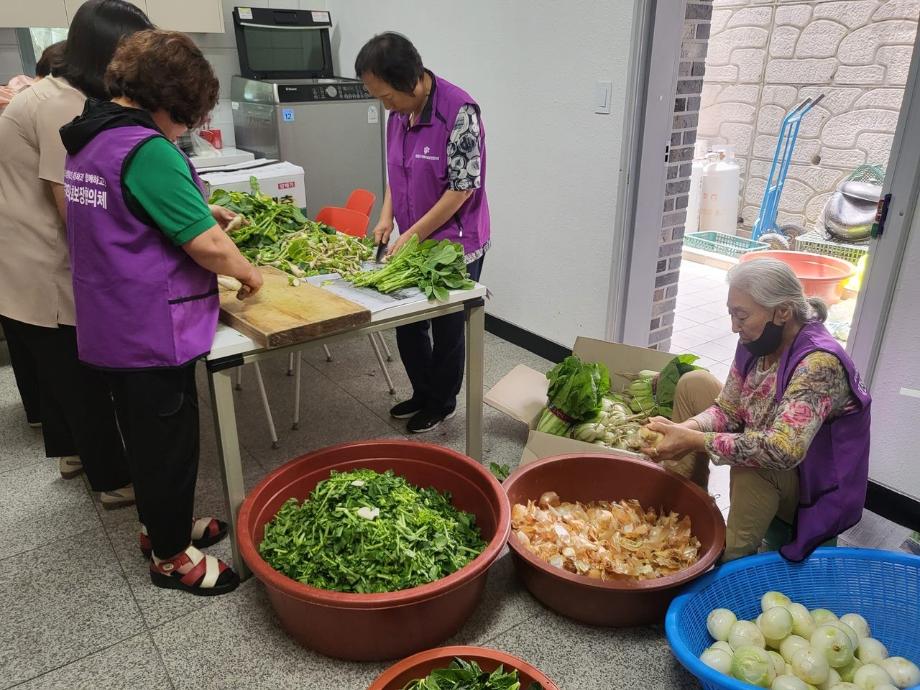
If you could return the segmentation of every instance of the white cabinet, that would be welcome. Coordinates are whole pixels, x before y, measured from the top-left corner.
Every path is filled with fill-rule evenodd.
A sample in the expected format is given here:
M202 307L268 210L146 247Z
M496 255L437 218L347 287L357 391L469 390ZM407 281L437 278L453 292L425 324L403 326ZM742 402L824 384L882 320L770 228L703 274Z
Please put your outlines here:
M225 29L221 0L146 0L148 15L153 23L159 28L194 33L223 33Z
M24 28L31 27L46 27L51 28L68 26L68 20L62 0L3 0L0 4L0 27Z
M67 11L68 23L73 20L74 15L81 5L82 5L88 0L63 0ZM137 6L146 13L147 11L147 0L128 0L128 2Z

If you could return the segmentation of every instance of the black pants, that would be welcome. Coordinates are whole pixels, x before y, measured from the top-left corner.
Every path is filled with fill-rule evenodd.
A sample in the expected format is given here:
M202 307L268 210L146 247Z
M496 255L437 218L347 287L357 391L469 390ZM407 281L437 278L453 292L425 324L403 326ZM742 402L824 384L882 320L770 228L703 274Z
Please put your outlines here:
M146 526L155 554L161 558L171 557L185 549L189 544L199 457L199 415L194 363L183 367L147 370L109 371L105 375L110 387L135 489L137 511L141 522Z
M6 337L11 363L16 383L28 422L32 424L41 422L39 375L36 360L29 348L28 344L16 326L17 322L0 315L0 320Z
M75 327L60 325L56 328L42 327L4 318L4 332L13 337L31 357L31 364L38 377L39 396L43 437L46 455L52 457L79 455L93 490L108 491L125 486L131 481L115 419L114 410L108 388L101 372L84 365L78 359Z
M465 358L465 317L463 311L429 320L401 326L396 329L399 353L413 388L413 398L427 408L440 413L450 413L456 408L456 399L463 381ZM471 278L478 281L485 256L466 266Z

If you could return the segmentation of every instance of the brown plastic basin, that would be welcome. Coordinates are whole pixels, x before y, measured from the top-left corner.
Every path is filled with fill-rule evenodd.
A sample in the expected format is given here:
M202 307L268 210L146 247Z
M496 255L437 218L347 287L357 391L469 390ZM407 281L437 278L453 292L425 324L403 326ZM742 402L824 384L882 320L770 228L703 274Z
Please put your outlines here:
M241 554L257 578L263 582L282 626L298 643L328 656L352 660L382 660L400 657L437 645L460 628L479 603L489 568L501 553L510 531L510 507L501 486L485 468L471 459L444 447L403 441L372 441L334 446L297 458L268 475L246 498L239 513L239 539ZM364 467L380 472L390 469L413 484L450 492L455 507L474 514L487 546L483 553L456 573L426 585L390 593L374 594L341 593L307 586L272 569L258 554L258 546L264 535L264 527L288 498L305 499L318 482L328 477L330 470L348 471Z
M529 684L535 682L542 684L544 690L559 690L558 686L538 670L526 662L509 654L493 649L469 646L448 646L421 652L398 662L388 669L369 686L368 690L401 690L408 683L413 680L424 678L434 670L447 667L455 657L476 662L484 672L492 672L501 664L506 670L513 669L518 671L522 690L528 688Z
M512 534L509 543L518 574L530 592L547 607L563 615L585 623L604 626L631 626L662 622L670 602L683 586L708 571L720 557L725 545L725 525L721 514L713 499L695 484L652 463L624 456L605 454L573 454L546 458L519 468L503 483L511 505L538 499L544 491L555 491L563 501L582 501L636 499L645 507L661 508L690 516L693 534L701 541L700 559L692 567L673 575L652 580L620 582L601 581L574 574L546 563L520 546Z

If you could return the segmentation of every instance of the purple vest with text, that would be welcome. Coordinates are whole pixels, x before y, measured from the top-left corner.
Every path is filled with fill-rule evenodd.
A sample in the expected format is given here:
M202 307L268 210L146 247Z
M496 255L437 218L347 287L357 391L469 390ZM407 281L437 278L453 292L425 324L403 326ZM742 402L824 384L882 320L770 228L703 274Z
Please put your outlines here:
M464 104L471 104L478 110L478 105L467 93L445 80L431 75L435 85L432 93L431 116L427 122L421 121L407 131L408 116L391 111L387 125L387 171L395 218L401 232L407 230L431 209L448 189L448 169L447 150L449 138L460 109ZM486 191L486 163L485 130L480 116L481 185L450 220L429 237L438 240L447 239L461 243L467 256L488 244L490 236L490 222Z
M193 261L181 248L172 244L161 230L138 217L129 207L122 184L122 173L125 163L140 145L161 133L142 126L125 126L102 131L76 155L67 157L65 179L67 202L67 226L74 290L79 358L89 365L111 369L163 368L183 365L209 352L215 334L219 307L216 276ZM204 186L190 164L193 178L204 193Z
M870 417L871 399L852 361L843 348L820 322L808 322L800 331L792 345L779 361L776 386L776 402L781 400L797 365L812 352L822 351L835 355L846 371L856 404L853 410L822 425L814 438L804 459L797 468L799 480L799 500L792 541L781 548L780 553L789 560L798 562L804 559L818 546L856 524L860 520L867 492L870 437ZM735 365L742 377L746 377L758 360L739 344L735 357Z

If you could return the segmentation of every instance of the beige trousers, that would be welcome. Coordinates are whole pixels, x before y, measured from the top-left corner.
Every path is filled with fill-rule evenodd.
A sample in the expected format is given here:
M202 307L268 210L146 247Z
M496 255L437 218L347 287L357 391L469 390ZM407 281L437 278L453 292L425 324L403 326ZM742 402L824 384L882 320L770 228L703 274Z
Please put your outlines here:
M756 553L774 517L778 517L789 524L793 522L798 500L798 476L795 470L786 471L732 466L730 477L730 510L727 524L726 549L722 560L727 561ZM707 371L698 370L682 375L676 388L672 420L679 423L687 420L711 406L721 390L723 384ZM709 456L704 452L661 463L668 469L689 479L703 488L708 489L709 467Z

